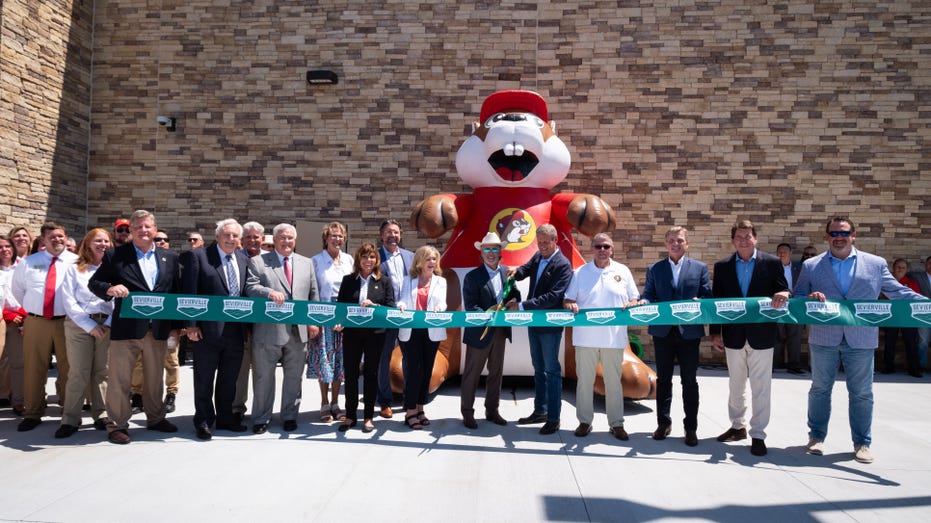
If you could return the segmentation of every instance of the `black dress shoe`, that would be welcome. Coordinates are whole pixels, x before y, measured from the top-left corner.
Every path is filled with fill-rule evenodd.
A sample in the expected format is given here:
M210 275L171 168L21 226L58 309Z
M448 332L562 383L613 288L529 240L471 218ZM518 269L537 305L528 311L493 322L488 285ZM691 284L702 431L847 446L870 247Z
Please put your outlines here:
M240 422L241 423L225 424L217 424L216 427L217 430L225 430L233 432L244 432L248 430L248 427Z
M41 423L41 419L30 418L26 418L17 426L17 431L22 432L30 431L36 428Z
M252 430L254 434L263 434L267 432L267 424L262 423L264 424L254 424Z
M131 412L134 414L141 413L143 410L143 400L141 394L131 394Z
M296 421L297 420L287 420L283 422L283 430L289 432L294 431L297 429L298 425Z
M685 434L685 439L684 441L687 446L694 447L698 445L698 440L697 436L696 431L691 431L687 430Z
M747 438L747 432L745 428L738 429L730 428L729 429L717 437L717 441L722 442L732 442L742 440Z
M8 398L0 398L0 408L8 408L12 406L11 400Z
M787 369L787 372L794 375L801 375L805 373L803 369L795 367Z
M560 426L559 422L546 421L539 431L540 434L545 435L549 435L555 433L559 430Z
M477 429L478 425L476 421L473 416L469 415L465 415L463 418L463 423L466 428L473 430Z
M166 413L171 413L175 411L176 405L175 407L176 395L173 393L167 393L164 402Z
M519 419L517 423L519 425L545 423L547 422L547 418L545 414L532 413L530 416Z
M78 427L72 425L66 424L62 424L56 431L53 438L60 439L67 438L71 436L78 431Z
M178 431L178 427L166 419L162 419L162 420L154 424L147 426L147 430L169 433L173 433Z
M212 434L207 426L201 426L196 428L196 437L201 440L212 440Z
M95 430L106 430L107 426L107 420L103 419L99 419L94 421L93 425Z
M497 410L486 410L485 417L487 420L499 425L503 426L507 424L507 421L501 416Z
M351 420L347 418L345 421L338 426L338 432L346 432L351 428L357 426L357 420Z
M655 431L653 432L652 437L655 440L663 440L670 435L671 431L671 425L659 425Z
M244 413L240 412L234 412L233 415L233 425L238 425L242 424L244 417Z
M751 453L756 456L763 456L767 454L767 448L763 439L757 438L752 438L751 449Z

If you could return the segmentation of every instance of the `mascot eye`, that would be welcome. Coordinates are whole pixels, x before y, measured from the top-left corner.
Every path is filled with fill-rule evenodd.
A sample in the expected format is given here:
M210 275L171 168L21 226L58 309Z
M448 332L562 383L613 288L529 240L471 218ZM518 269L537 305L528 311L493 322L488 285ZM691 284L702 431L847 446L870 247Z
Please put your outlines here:
M540 118L533 115L529 115L532 122L535 123L538 128L543 128L545 124L545 122L541 119Z
M483 127L489 128L506 117L506 113L496 113L488 118L485 123Z

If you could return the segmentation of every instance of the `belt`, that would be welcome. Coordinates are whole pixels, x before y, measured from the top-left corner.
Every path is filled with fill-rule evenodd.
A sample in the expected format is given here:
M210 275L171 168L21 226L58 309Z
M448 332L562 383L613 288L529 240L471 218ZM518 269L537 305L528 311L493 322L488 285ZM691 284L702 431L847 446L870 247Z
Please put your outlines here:
M52 316L51 318L45 318L45 316L38 314L31 313L27 313L28 316L39 318L54 320L60 320L65 318L65 315Z
M98 325L103 325L109 317L109 315L101 313L96 313L94 314L89 314L89 317L95 321Z

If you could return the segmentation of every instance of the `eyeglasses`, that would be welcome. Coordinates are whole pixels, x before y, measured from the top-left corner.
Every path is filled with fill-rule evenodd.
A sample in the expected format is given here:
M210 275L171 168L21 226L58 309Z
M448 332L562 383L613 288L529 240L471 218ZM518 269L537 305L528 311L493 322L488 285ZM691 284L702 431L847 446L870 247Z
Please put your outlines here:
M193 243L195 243L202 240L199 239L197 238L188 238L187 241Z
M485 247L481 249L483 253L499 253L501 249L498 247Z
M154 240L154 242L159 243L168 242L168 238L166 237L155 237Z
M116 232L121 233L128 233L130 232L130 228L128 227L117 227L115 230Z
M608 250L612 248L613 248L613 246L605 244L600 244L598 245L592 245L593 249L600 250Z
M833 238L839 237L847 237L851 236L852 232L850 231L831 231L827 233L829 234L828 235Z

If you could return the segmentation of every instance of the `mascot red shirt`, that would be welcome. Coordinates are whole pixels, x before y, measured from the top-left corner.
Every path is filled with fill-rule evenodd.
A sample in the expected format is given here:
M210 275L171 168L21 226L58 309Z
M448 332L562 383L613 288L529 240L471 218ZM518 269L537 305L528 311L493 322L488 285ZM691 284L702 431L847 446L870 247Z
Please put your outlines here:
M523 264L537 251L535 234L538 226L548 222L557 228L559 247L575 267L585 264L571 234L573 227L588 236L601 232L609 232L615 228L614 213L598 196L567 193L552 194L550 190L566 178L570 164L569 149L556 135L554 122L550 121L546 102L539 94L530 91L510 90L493 93L483 102L479 122L474 123L474 132L462 145L456 155L457 173L463 181L475 190L470 194L446 194L431 196L417 205L411 217L412 225L427 237L436 238L454 229L442 256L443 268L476 267L474 243L490 232L498 234L504 244L502 263L511 267Z

